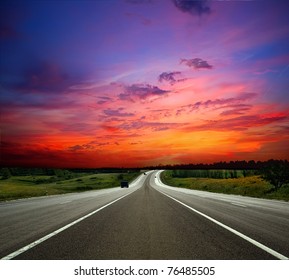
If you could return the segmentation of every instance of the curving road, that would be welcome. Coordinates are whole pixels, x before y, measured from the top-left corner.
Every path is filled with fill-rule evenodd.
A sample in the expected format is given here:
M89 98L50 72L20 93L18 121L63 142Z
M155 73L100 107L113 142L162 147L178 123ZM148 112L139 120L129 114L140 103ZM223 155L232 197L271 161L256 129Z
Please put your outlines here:
M289 203L285 202L211 193L170 187L163 184L159 178L159 171L152 171L142 175L127 189L115 188L107 190L93 191L82 193L29 199L3 203L0 204L0 258L5 259L147 259L260 259L287 259L289 255Z

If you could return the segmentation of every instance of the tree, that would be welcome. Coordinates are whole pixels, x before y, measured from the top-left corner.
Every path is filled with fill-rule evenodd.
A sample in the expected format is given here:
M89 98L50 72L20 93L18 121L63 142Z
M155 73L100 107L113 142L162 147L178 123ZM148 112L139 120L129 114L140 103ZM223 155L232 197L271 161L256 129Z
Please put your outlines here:
M279 189L285 184L289 183L289 164L287 160L286 161L278 160L269 160L261 171L262 177L264 179L274 186L273 192Z
M2 168L1 173L3 181L4 180L5 180L11 177L11 174L9 169L7 168Z

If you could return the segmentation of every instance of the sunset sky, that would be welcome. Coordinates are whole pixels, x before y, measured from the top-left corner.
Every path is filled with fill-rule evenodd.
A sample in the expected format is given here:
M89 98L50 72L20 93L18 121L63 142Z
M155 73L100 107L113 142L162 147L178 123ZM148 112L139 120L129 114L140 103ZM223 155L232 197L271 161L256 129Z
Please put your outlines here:
M218 161L245 160L289 159L289 1L274 0L240 1L193 1L171 0L19 1L1 1L0 8L0 53L1 165L13 166L74 167L138 167L163 164L198 163L210 163Z

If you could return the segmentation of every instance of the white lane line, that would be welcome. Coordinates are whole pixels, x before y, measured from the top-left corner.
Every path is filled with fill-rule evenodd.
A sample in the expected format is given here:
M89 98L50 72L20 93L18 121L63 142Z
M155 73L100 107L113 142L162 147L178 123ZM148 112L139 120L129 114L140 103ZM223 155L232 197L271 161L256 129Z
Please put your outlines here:
M60 203L60 205L65 204L72 202L73 201L67 201Z
M231 204L237 206L243 207L246 208L248 206L241 204L232 202Z
M31 243L12 253L2 258L1 260L8 260L12 259L26 251L45 241L61 232L74 225L93 215L98 212L109 206L123 198L131 194L132 192L118 198L111 202L86 215L78 219L71 223L70 223L63 227L39 239Z
M231 232L240 237L270 254L277 258L281 260L288 260L288 257L287 257L268 247L249 237L226 225L203 213L189 206L182 202L167 194L162 192L163 191L157 190L160 192L164 195L168 197L182 205L200 215Z

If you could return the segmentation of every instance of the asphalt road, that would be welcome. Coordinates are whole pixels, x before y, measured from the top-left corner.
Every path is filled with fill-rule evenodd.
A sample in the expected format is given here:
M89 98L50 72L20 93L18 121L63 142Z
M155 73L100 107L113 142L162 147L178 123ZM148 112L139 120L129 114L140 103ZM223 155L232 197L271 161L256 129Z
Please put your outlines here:
M151 172L146 175L142 175L134 185L128 189L115 188L106 190L42 198L36 198L0 204L0 258L17 259L138 259L248 259L280 259L289 257L289 203L284 202L250 198L238 196L217 194L169 187L162 184L159 179L159 172ZM78 222L66 228L62 228L74 221ZM33 241L40 243L34 247ZM18 251L24 246L23 252ZM88 215L85 219L81 217ZM60 229L59 233L54 231Z

